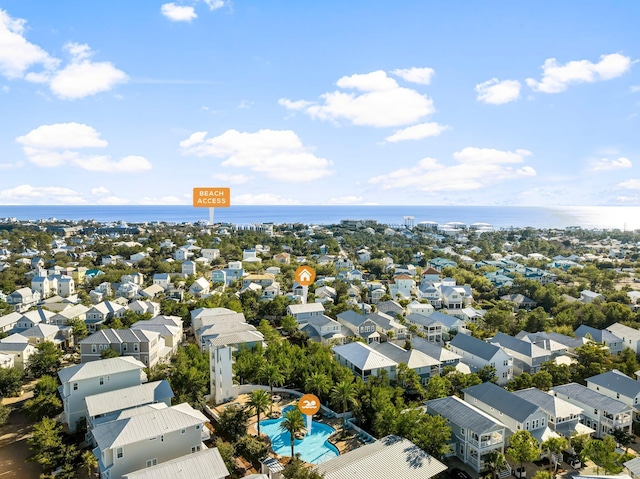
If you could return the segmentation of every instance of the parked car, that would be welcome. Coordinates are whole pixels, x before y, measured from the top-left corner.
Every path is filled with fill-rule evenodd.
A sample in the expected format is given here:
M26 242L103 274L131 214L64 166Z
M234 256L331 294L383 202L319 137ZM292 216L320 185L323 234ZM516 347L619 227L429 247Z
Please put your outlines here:
M462 470L457 468L453 468L450 472L450 476L455 479L472 479L471 475L466 472Z

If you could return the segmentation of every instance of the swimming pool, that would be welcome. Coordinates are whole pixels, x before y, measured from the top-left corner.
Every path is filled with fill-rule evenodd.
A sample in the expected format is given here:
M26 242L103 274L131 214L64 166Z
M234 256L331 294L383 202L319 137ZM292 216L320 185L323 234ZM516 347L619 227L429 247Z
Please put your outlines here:
M336 430L328 425L313 421L311 429L311 434L306 434L303 439L294 441L294 453L300 454L300 458L304 461L309 463L318 464L322 463L339 455L337 448L328 441L328 437ZM289 456L291 452L290 432L281 430L280 427L283 417L276 419L269 419L260 422L261 432L268 435L271 439L273 452L283 456ZM289 408L283 409L283 414Z

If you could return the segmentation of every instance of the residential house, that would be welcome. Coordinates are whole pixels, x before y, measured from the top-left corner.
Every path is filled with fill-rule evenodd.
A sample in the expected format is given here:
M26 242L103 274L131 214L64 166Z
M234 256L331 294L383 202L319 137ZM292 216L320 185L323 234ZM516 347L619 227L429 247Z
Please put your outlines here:
M406 274L401 274L394 276L393 281L389 285L389 289L391 297L393 298L410 299L416 287L416 283L414 279L410 276Z
M73 277L66 275L62 275L57 278L57 294L62 297L65 298L72 296L76 294L75 286L75 282Z
M441 278L441 272L431 267L428 267L422 271L420 277L421 283L431 283L440 282Z
M601 330L582 324L574 332L575 336L578 337L589 338L598 343L602 344L607 347L612 355L619 355L625 346L623 340L621 338L605 329Z
M213 270L211 274L211 278L214 285L220 283L224 285L228 284L227 283L226 278L226 274L225 270Z
M189 248L183 246L178 248L177 248L175 252L174 253L173 259L177 261L185 261L192 257L194 253L189 250Z
M13 307L15 312L24 312L35 306L40 301L41 297L40 293L25 287L26 288L20 288L8 295L6 300L7 304Z
M523 309L527 311L534 309L537 305L536 301L529 298L521 294L508 294L500 297L501 300L511 302L515 304L515 310Z
M623 343L624 343L624 347L627 347L633 350L637 355L640 354L640 330L624 325L620 323L616 323L606 328L605 329L616 337L621 338Z
M142 289L141 285L131 282L127 282L125 283L121 283L116 290L116 298L124 298L128 300L131 300L139 296Z
M74 319L78 319L84 322L86 318L86 313L89 309L88 307L82 304L75 305L69 305L55 314L55 315L49 318L49 323L59 326L64 326Z
M425 316L429 316L436 310L431 304L427 303L421 303L416 300L406 305L406 315L415 314L419 314Z
M422 283L416 293L419 300L425 300L436 309L440 309L443 305L442 300L442 296L441 292L434 284L430 283Z
M308 322L309 319L313 317L318 317L323 315L325 311L324 306L320 303L309 303L305 304L290 304L287 308L287 315L293 316L299 324Z
M13 330L17 325L18 321L22 318L22 314L17 312L12 312L8 314L0 317L0 333L7 333Z
M427 263L428 267L433 269L441 273L444 268L449 267L455 267L458 265L455 261L444 258L435 258L431 260Z
M539 371L543 363L549 361L552 357L549 351L538 346L534 343L528 342L500 332L488 341L502 348L509 356L513 358L513 367L514 375L517 376L525 372L532 375Z
M486 342L465 334L458 334L449 342L449 347L453 352L462 356L462 362L470 366L474 370L478 370L486 366L493 366L496 370L497 383L503 385L513 378L513 359L500 347Z
M243 321L235 320L227 320L229 321L220 322L204 326L195 332L195 338L201 349L204 353L210 341L222 336L237 335L243 338L243 343L251 343L246 346L250 348L256 344L261 343L263 339L262 335L257 331L256 327Z
M207 259L211 262L212 262L220 256L220 250L218 249L209 249L205 248L200 251L200 252L202 256L203 257Z
M292 256L288 253L285 252L274 255L273 258L277 263L281 264L286 265L290 264L290 256Z
M191 326L194 332L196 332L205 326L208 326L229 321L234 322L246 322L243 313L238 313L226 308L199 308L191 312Z
M538 406L491 382L487 382L464 389L464 401L483 411L506 426L505 432L508 437L520 430L526 430L541 443L549 437L558 436L548 428L548 417L545 411Z
M59 389L63 404L64 414L61 422L65 423L73 433L76 429L78 421L86 417L87 412L85 398L99 393L117 390L127 387L139 385L148 380L144 371L145 365L134 358L125 356L89 362L63 368L57 373L62 385Z
M86 406L87 410L86 421L87 428L89 432L98 425L115 420L120 412L131 409L153 404L164 404L169 407L174 394L168 381L166 379L96 394L85 398Z
M342 327L339 322L325 315L309 317L305 323L299 323L300 330L308 334L310 340L326 344L344 343L345 336L342 332Z
M614 399L598 391L590 389L577 383L571 383L553 387L550 393L575 405L583 409L582 418L582 423L595 430L595 436L601 438L608 434L611 434L614 429L619 428L631 433L633 412L633 407L626 404L618 399Z
M39 292L41 299L47 298L54 294L51 288L49 277L45 275L34 275L31 281L31 290Z
M150 331L158 333L164 341L164 348L160 342L159 357L167 357L176 353L179 345L182 341L183 333L183 320L177 316L168 316L160 315L148 320L138 321L131 326L131 329L136 330ZM166 347L169 351L165 350Z
M640 407L639 403L640 395L640 381L633 379L615 369L586 379L587 386L589 389L597 391L609 397L619 400L634 409L634 421L640 421Z
M128 304L128 309L132 311L137 314L149 314L153 317L157 316L160 312L160 304L156 302L151 301L135 300Z
M580 294L580 301L584 303L588 303L592 302L597 299L604 301L604 296L598 293L596 293L592 291L587 290L583 290Z
M569 354L573 355L576 348L577 348L591 341L581 337L572 337L553 332L545 332L529 333L525 331L522 331L516 335L516 338L533 343L542 348L550 352L551 355L555 357L561 355Z
M161 286L165 291L173 286L172 283L171 278L169 273L157 273L153 275L153 284L156 285Z
M29 339L17 333L5 337L7 338L0 339L0 353L14 356L14 366L20 370L26 370L29 364L29 359L36 351L36 347L28 341Z
M196 274L196 265L195 261L187 260L182 263L181 267L181 271L182 275L186 277L191 276L195 276Z
M210 293L210 284L208 280L204 277L200 277L193 282L189 288L189 292L196 298L200 298L204 297Z
M373 479L397 477L397 478L432 479L447 469L447 466L431 456L410 441L396 436L387 436L370 444L365 445L320 464L316 469L326 479L343 479L347 477L356 477L360 479Z
M102 352L108 349L112 349L122 356L130 356L144 363L148 367L154 367L158 362L166 360L171 351L164 351L167 356L160 356L164 349L164 342L159 333L147 330L129 329L102 329L90 335L79 342L81 359L81 363L100 360Z
M94 332L109 319L123 317L125 312L128 308L122 305L112 301L105 301L92 306L86 313L86 318L85 322L89 331L90 332Z
M242 279L242 288L246 287L250 284L257 284L264 288L272 284L275 280L275 276L269 273L265 273L263 274L250 274L246 276Z
M335 259L334 263L336 268L338 271L342 269L350 270L354 270L354 265L353 261L348 258L344 256L339 256L339 257Z
M57 326L49 324L39 323L28 329L19 333L28 339L30 343L36 346L44 342L50 342L62 349L66 348L68 344L66 339L63 335L61 329Z
M450 455L454 455L463 462L469 465L477 473L484 471L488 465L488 456L495 451L503 453L505 444L505 425L488 414L455 396L450 396L425 402L425 409L428 414L441 416L447 420L451 428Z
M14 329L15 332L21 332L41 323L49 323L52 317L56 314L47 310L41 309L37 309L24 313L16 325Z
M453 351L435 343L430 342L418 336L411 337L411 343L412 349L418 350L440 362L440 374L445 366L449 366L457 368L460 364L462 356L453 352Z
M404 339L407 335L407 327L399 322L390 315L380 312L377 312L367 315L367 318L372 320L377 326L377 331L381 334L382 340L386 340L395 338Z
M160 285L154 284L153 284L148 287L140 291L140 297L143 298L152 299L157 298L160 294L164 292L164 287L163 289Z
M352 310L347 310L337 315L337 321L352 333L352 334L365 340L368 345L374 342L380 342L381 336L378 332L376 323L366 316ZM350 334L345 334L346 336Z
M443 325L431 316L427 316L415 313L416 314L408 314L405 318L408 324L416 326L418 332L423 333L428 341L435 342L442 342L442 331Z
M390 379L394 379L396 375L397 363L372 348L372 347L361 342L352 342L346 344L332 347L332 350L336 359L341 365L349 367L357 376L366 381L372 375L377 376L381 370L385 370Z
M405 312L404 308L397 302L393 300L388 300L386 301L382 301L377 304L377 311L396 317L397 315L404 316Z
M209 449L206 449L149 467L123 475L123 479L174 479L182 477L192 479L225 479L231 476L218 449L214 447Z
M398 364L403 363L410 369L414 371L420 378L421 384L426 385L433 376L439 375L440 371L440 361L416 349L411 349L407 350L391 342L377 343L375 342L370 344L371 348L385 356Z
M102 302L113 295L113 290L111 284L107 282L103 282L94 289L89 294L92 304L97 304Z
M589 435L594 433L595 431L580 422L582 418L583 410L582 408L551 394L533 387L531 388L515 391L512 393L543 409L548 416L548 425L557 433L569 439L573 436L578 435Z
M138 414L133 411L125 411L120 419L96 426L92 432L97 447L92 451L98 460L98 468L103 479L115 479L132 472L147 468L200 451L204 448L202 442L210 437L205 425L207 418L200 412L194 409L186 402L170 407L162 407L145 409Z

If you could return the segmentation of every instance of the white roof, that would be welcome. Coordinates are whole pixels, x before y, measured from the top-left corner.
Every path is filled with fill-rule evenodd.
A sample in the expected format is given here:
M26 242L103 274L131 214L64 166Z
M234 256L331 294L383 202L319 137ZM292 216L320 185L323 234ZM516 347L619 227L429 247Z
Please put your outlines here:
M399 364L380 353L379 353L367 345L361 342L354 342L332 347L335 354L340 356L358 368L362 371L395 366Z
M320 464L317 468L318 472L324 475L324 479L363 479L396 478L429 479L446 470L447 466L428 454L408 440L395 436L386 436L386 437Z
M72 381L76 381L135 370L143 371L146 366L141 362L130 356L121 356L123 357L112 358L99 360L72 366L61 369L58 373L59 378L63 384Z
M144 414L135 415L131 417L99 425L93 429L92 433L100 450L107 450L159 436L207 422L207 418L200 412L194 409L186 402L178 405L166 408L153 410Z
M217 448L212 448L177 458L154 466L129 473L122 476L126 479L223 479L230 475Z
M91 418L92 417L151 403L173 397L174 395L167 380L162 380L125 388L117 390L89 396L85 398L88 414Z
M292 315L311 312L325 312L324 306L320 303L308 303L306 304L292 304L288 306L289 309Z

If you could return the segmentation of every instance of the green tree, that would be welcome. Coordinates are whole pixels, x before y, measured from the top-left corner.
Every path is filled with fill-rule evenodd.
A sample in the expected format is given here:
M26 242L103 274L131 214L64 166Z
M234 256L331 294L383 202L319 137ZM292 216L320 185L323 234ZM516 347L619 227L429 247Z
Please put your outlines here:
M94 477L93 475L98 466L98 462L94 454L89 450L87 450L82 453L81 457L83 466L87 472L87 476L90 478Z
M26 416L34 421L39 421L46 417L49 418L53 418L59 414L62 410L62 403L57 394L39 394L30 399L25 402L22 409Z
M285 413L284 417L280 425L280 429L284 431L288 431L290 435L291 449L291 458L295 457L294 452L294 448L295 436L299 433L305 429L305 423L304 418L301 412L298 408L294 408L289 410Z
M439 376L431 377L426 387L425 393L428 400L441 398L446 397L450 395L453 388L451 381L445 377Z
M269 409L272 404L272 399L266 391L259 389L253 391L250 395L249 401L247 403L248 406L255 411L257 417L256 428L257 426L258 437L260 437L260 415L266 413Z
M37 351L30 357L28 365L29 372L35 377L39 378L44 375L56 375L62 364L61 360L62 356L62 352L53 342L45 341L36 346Z
M299 457L294 457L285 467L282 474L285 479L321 479L325 476L316 471L316 469L307 467L306 463L298 458Z
M628 452L628 446L632 444L635 438L630 432L625 429L619 428L614 428L611 435L612 435L616 442L625 448L625 452Z
M555 475L550 471L542 470L538 470L533 477L533 479L554 479Z
M269 443L261 438L247 435L245 435L236 442L235 446L237 453L254 464L259 462L259 460L267 456L270 448Z
M494 450L485 456L485 462L487 466L488 472L491 474L490 478L495 479L497 474L506 467L507 462L504 456L499 450Z
M506 452L512 459L520 464L520 471L522 471L524 462L529 462L537 459L540 455L540 447L536 439L531 435L529 431L523 430L519 430L512 435L510 439L510 445Z
M110 346L109 348L102 350L100 354L101 359L106 359L119 357L120 353Z
M279 386L284 385L285 377L278 367L274 364L266 363L260 372L260 378L269 385L270 389L271 396L273 396L273 389L275 385ZM271 413L273 413L273 402L271 405Z
M88 336L88 330L85 322L78 318L75 318L67 321L67 326L71 327L74 340L75 345L80 341Z
M583 456L593 461L596 465L596 473L599 474L599 469L603 467L605 474L609 473L618 474L623 468L618 462L620 455L615 452L616 446L615 439L611 436L605 436L602 440L596 439L590 439L586 444L582 453Z
M356 384L348 380L344 380L335 385L332 389L330 394L331 402L335 404L339 404L341 407L341 411L344 415L344 424L346 427L347 421L346 413L350 404L354 406L358 405L357 392Z
M171 366L171 373L168 377L169 382L175 395L174 400L177 403L188 402L197 409L203 405L205 396L209 391L209 359L207 354L201 352L195 344L191 344L186 347L179 349L177 353L173 356Z
M217 432L221 435L229 439L233 442L237 441L241 437L247 434L248 422L250 415L249 409L233 405L232 406L225 408L223 412L219 415Z
M236 461L235 459L236 455L235 447L231 443L227 442L220 438L216 440L215 446L219 451L225 465L230 473L232 477L238 477L235 474L237 470Z
M544 441L541 445L541 449L547 452L550 464L550 468L552 468L554 477L557 470L558 462L553 460L554 456L557 457L568 447L568 441L563 437L552 437Z
M5 405L0 403L0 427L5 425L8 421L11 412L11 408Z
M53 419L44 418L33 426L33 435L27 441L31 448L33 454L29 459L38 462L45 472L51 471L60 465L63 459L63 451L65 447L62 435L62 425Z
M553 377L549 372L545 371L539 371L534 373L531 379L533 385L537 388L543 391L548 391L553 385Z
M0 368L0 397L7 397L14 396L20 393L24 377L24 373L20 370L14 367L15 368Z
M281 323L282 329L289 334L291 334L295 331L299 329L298 326L297 320L292 316L288 315L283 318L282 317Z
M330 378L326 374L318 372L314 372L306 379L305 384L305 390L310 393L316 394L320 399L324 398L331 388L332 383Z

